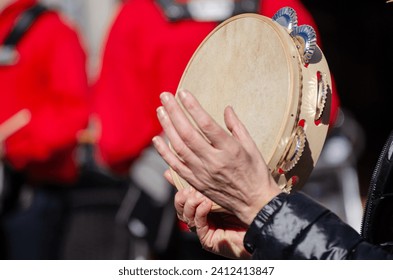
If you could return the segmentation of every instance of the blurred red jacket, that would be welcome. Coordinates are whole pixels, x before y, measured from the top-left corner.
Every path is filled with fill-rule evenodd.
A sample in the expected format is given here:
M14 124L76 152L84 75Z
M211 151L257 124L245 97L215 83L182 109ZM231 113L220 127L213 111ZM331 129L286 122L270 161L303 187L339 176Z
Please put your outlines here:
M4 142L4 159L17 170L25 172L31 180L50 183L72 182L76 176L76 165L73 153L77 143L76 138L77 132L86 126L88 115L88 92L86 72L85 68L86 56L75 31L66 24L55 11L47 11L36 20L17 45L19 59L14 66L0 65L0 126L22 109L29 109L31 116L30 122L25 126L8 137ZM35 4L36 0L17 0L0 12L0 44L4 41L19 15L25 10Z
M159 94L164 91L175 92L183 72L189 60L196 49L206 36L218 25L214 22L198 22L190 20L184 20L176 22L169 22L162 11L154 0L132 0L126 2L121 8L110 31L104 53L101 72L94 89L94 109L100 120L102 133L98 143L103 161L114 170L121 172L127 171L132 160L136 158L150 142L153 137L161 132L161 127L156 116L156 108L160 105ZM312 17L299 0L263 0L260 6L260 13L271 18L281 7L289 6L295 9L298 15L299 23L312 25L316 30L316 25ZM333 115L338 106L333 105Z

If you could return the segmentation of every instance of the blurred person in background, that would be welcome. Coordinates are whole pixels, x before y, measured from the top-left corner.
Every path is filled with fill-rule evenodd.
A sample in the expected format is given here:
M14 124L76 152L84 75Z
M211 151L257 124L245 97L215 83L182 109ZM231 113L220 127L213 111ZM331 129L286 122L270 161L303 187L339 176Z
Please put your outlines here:
M87 125L88 111L88 86L85 68L86 56L76 32L56 11L47 9L35 0L0 0L0 128L2 151L1 158L4 170L1 192L1 218L3 257L10 259L59 259L59 248L65 211L64 192L76 181L78 172L74 154L77 143L77 133Z
M162 179L162 173L166 168L161 159L151 148L151 138L162 130L156 116L156 108L160 105L159 93L163 91L175 92L183 72L193 53L206 36L222 21L234 15L248 12L259 13L271 18L281 7L290 6L296 10L300 24L309 24L316 28L313 18L299 0L264 0L242 0L238 1L224 0L202 0L188 1L166 0L130 0L124 2L110 30L104 52L101 71L94 88L93 110L97 117L97 125L101 132L97 139L97 158L101 164L116 174L129 174L132 181L126 205L130 205L123 218L129 226L131 232L136 236L147 238L149 232L155 237L148 239L148 245L153 252L162 254L154 257L184 258L188 259L216 257L203 252L194 234L190 234L182 222L180 225L179 237L176 241L175 250L164 250L162 248L172 249L168 243L159 250L153 245L161 239L167 239L168 227L164 235L163 227L157 227L163 218L161 209L165 209L172 199L172 188ZM336 114L338 100L335 94L332 107L332 120ZM149 214L150 209L158 209L159 215ZM166 223L173 222L169 217ZM134 202L140 198L141 202ZM144 256L151 257L149 253Z

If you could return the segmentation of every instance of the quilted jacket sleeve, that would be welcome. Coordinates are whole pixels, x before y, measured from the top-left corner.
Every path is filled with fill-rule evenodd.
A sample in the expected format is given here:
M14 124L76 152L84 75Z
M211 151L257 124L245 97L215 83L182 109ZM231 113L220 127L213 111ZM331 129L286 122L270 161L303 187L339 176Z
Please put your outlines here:
M301 193L286 194L282 193L276 197L258 213L246 234L244 241L245 248L252 254L254 259L392 259L393 255L388 253L379 247L365 242L357 232L338 218L337 216L313 200Z

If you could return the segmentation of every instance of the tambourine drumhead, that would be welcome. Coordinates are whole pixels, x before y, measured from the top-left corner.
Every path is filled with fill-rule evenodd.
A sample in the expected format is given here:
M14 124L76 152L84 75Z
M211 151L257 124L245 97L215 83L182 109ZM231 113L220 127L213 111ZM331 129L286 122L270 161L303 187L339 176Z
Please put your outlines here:
M316 105L318 101L318 75L324 75L330 83L329 70L322 54L318 49L317 59L306 65L302 62L297 45L286 29L266 17L254 14L245 14L231 18L219 25L202 43L192 57L179 84L178 89L186 89L193 93L204 108L225 129L223 113L226 106L231 105L252 136L276 180L284 187L291 187L296 182L300 187L315 165L326 136L329 113L326 107L321 119L316 123ZM177 188L189 187L187 183L173 171L173 175ZM289 161L290 169L284 171L285 161ZM295 131L300 126L300 135L296 136ZM304 143L296 142L296 139L305 139Z

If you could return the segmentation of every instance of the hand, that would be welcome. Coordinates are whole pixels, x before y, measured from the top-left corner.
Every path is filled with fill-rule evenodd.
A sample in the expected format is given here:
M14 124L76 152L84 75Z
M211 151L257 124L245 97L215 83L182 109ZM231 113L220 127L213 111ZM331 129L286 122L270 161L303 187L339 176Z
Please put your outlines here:
M189 120L171 93L161 93L161 101L163 106L157 109L158 117L166 135L175 152L172 151L162 137L154 137L153 142L157 150L170 167L195 188L203 194L235 215L244 223L249 225L262 207L281 191L272 177L267 166L254 142L246 129L230 106L225 109L224 118L226 126L230 134L216 123L204 110L192 94L186 91L180 91L179 95L181 104L196 124L196 128Z
M243 245L243 241L247 226L238 220L235 216L222 213L210 213L212 202L207 198L193 188L187 188L177 192L175 196L175 206L178 218L187 224L190 228L194 228L204 249L223 256L234 259L249 259L250 255L245 249Z

